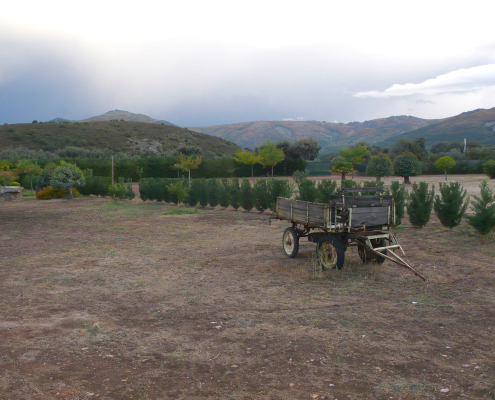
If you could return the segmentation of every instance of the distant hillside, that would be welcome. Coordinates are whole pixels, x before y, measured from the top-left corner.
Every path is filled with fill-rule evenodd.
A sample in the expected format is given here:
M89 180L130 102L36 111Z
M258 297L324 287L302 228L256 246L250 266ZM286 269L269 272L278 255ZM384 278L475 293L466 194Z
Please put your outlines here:
M169 125L176 126L176 125L164 120L158 120L142 114L137 114L126 111L120 110L113 110L103 114L99 116L91 117L83 120L80 122L88 122L111 121L121 121L121 120L125 121L138 122L160 124Z
M53 152L68 148L81 148L93 151L100 149L109 149L115 152L126 152L138 155L153 153L157 154L172 151L182 146L196 146L201 148L207 157L217 157L234 154L240 148L235 144L223 139L192 131L172 125L166 125L151 123L120 121L102 122L46 123L14 124L0 125L0 142L2 148L15 147L23 147L33 150L43 150Z
M469 140L477 140L483 144L495 145L495 108L490 109L480 109L463 113L459 115L441 120L424 127L410 131L389 139L382 142L383 145L389 145L399 138L413 139L419 137L424 137L428 146L439 141L463 141L465 138Z
M363 122L352 122L347 124L312 121L264 121L239 123L206 127L190 127L193 130L230 140L243 147L253 148L268 140L276 142L284 139L295 140L311 137L316 139L322 147L322 153L335 150L335 148L348 146L360 141L365 141L370 144L374 144L409 131L438 122L438 120L428 120L407 116L395 116Z

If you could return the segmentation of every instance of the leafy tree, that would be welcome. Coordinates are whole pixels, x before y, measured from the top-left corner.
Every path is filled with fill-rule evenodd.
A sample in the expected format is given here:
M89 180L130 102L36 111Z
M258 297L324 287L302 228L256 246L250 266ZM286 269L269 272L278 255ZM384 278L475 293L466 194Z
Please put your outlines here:
M76 165L62 161L60 165L56 167L51 176L50 182L51 186L57 189L66 189L67 199L73 199L73 195L72 188L78 186L83 186L85 182L84 174Z
M113 196L115 203L117 199L121 199L124 198L124 195L126 191L126 186L120 183L114 183L116 184L111 184L108 188L108 193L112 198Z
M445 181L447 181L447 171L452 168L456 165L456 162L452 158L448 156L445 156L440 158L435 162L435 166L436 168L444 170L445 174Z
M395 204L395 208L396 224L400 224L405 214L405 206L408 195L407 196L407 191L403 185L401 188L399 181L391 181L391 193Z
M29 177L30 181L31 190L33 191L33 176L40 175L42 171L42 168L35 163L30 160L24 159L25 160L20 160L16 165L16 169L19 173L27 175Z
M372 156L370 162L369 162L366 170L366 174L370 176L375 176L378 182L381 182L381 177L393 175L394 172L393 163L389 156L383 153L378 153L380 154Z
M179 160L173 167L178 170L187 171L188 171L188 177L189 183L191 180L191 169L197 169L201 163L202 161L202 156L196 156L198 157L191 156L187 156L183 153L179 153Z
M250 183L248 179L244 179L242 180L241 189L241 199L240 204L242 208L246 211L250 211L254 206L254 198L252 188Z
M459 225L466 211L468 205L468 201L465 202L466 192L458 182L452 182L449 184L440 183L440 195L435 195L434 210L443 226L448 227L451 229L456 226Z
M254 177L254 165L259 162L260 162L260 156L255 153L251 151L247 150L240 150L235 153L234 158L233 156L234 161L247 165L251 166L252 177Z
M304 160L311 161L317 158L321 147L315 139L311 138L307 138L303 139L300 139L290 145L288 149L288 154L286 153L286 157L287 155L294 158L300 158Z
M345 161L343 158L339 157L334 163L331 169L331 172L336 173L340 173L341 175L341 181L344 182L346 175L354 172L354 165L349 161Z
M419 185L415 183L413 184L413 188L410 194L410 200L407 206L407 212L409 216L410 223L414 226L421 228L429 222L434 200L434 187L432 184L432 190L428 191L428 184L425 182L420 182Z
M309 171L307 170L303 171L295 171L292 176L294 180L298 186L304 182L307 178L309 175Z
M492 189L488 185L487 181L483 181L480 185L480 196L473 195L475 200L471 202L472 209L476 213L472 216L467 216L468 222L478 233L485 235L491 232L495 227L495 196Z
M10 170L10 166L9 162L4 160L0 162L0 185L4 185L8 186L18 175L18 171Z
M395 158L393 164L394 169L394 173L398 176L404 177L404 184L410 184L409 176L418 176L421 172L421 166L418 159L414 153L408 152L404 152Z
M264 167L271 167L271 174L273 179L273 167L277 164L285 159L285 155L283 150L279 149L275 143L269 141L264 144L258 149L259 159L259 163Z
M366 155L367 157L370 153L367 145L357 144L359 145L345 149L339 149L339 154L341 158L336 160L330 172L335 172L341 174L342 181L344 181L347 174L354 172L356 166L366 161Z
M177 206L180 203L184 203L189 194L190 188L187 183L183 180L182 179L172 183L171 183L167 185L166 186L170 194L174 196L177 200L176 202Z
M426 143L425 138L417 138L411 141L407 139L399 139L394 145L391 150L392 159L393 158L405 152L410 152L414 154L421 161L427 154L425 143Z
M483 172L491 179L495 179L495 160L489 160L483 164Z

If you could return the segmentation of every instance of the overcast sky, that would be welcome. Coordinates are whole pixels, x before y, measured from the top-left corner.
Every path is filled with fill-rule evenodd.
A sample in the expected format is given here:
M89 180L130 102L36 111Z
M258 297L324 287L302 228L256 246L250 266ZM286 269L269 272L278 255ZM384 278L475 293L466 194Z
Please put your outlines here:
M486 0L457 3L450 1L268 1L204 1L49 1L0 0L0 124L50 120L54 118L83 119L116 109L145 114L183 126L213 125L245 121L297 119L339 122L361 121L395 115L411 115L423 118L443 118L478 108L495 108L495 35L493 25L495 4Z

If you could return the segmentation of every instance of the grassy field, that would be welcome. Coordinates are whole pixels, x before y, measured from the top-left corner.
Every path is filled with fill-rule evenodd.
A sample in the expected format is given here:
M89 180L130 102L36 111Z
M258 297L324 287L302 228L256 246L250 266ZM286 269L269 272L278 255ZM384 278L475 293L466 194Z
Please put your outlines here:
M344 270L321 272L314 266L314 245L302 239L299 257L290 260L283 253L280 239L287 223L267 220L270 214L217 209L199 209L195 212L169 213L177 208L164 204L135 201L116 204L100 198L40 201L27 197L17 202L0 201L0 399L212 399L239 400L284 399L495 399L495 271L493 237L482 238L465 224L451 231L442 227L434 216L427 228L413 229L406 220L395 232L413 265L430 279L427 285L409 271L385 261L384 265L362 265L355 249L347 250Z

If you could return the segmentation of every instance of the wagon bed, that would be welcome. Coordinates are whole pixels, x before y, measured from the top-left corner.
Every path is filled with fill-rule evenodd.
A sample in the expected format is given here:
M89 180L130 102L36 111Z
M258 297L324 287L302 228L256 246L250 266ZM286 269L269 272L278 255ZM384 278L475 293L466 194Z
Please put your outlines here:
M382 188L353 188L343 189L339 195L332 195L330 203L319 203L283 198L278 198L274 218L288 221L293 225L285 230L283 238L283 245L285 253L290 257L296 257L299 246L299 238L307 236L309 241L316 243L316 251L318 259L322 268L342 268L344 263L344 253L350 247L358 247L359 256L364 263L375 262L381 264L387 259L409 269L426 282L425 277L413 267L411 263L405 258L405 254L390 228L396 225L395 206L392 196L384 194ZM396 254L398 249L403 255ZM371 192L376 194L362 195Z

